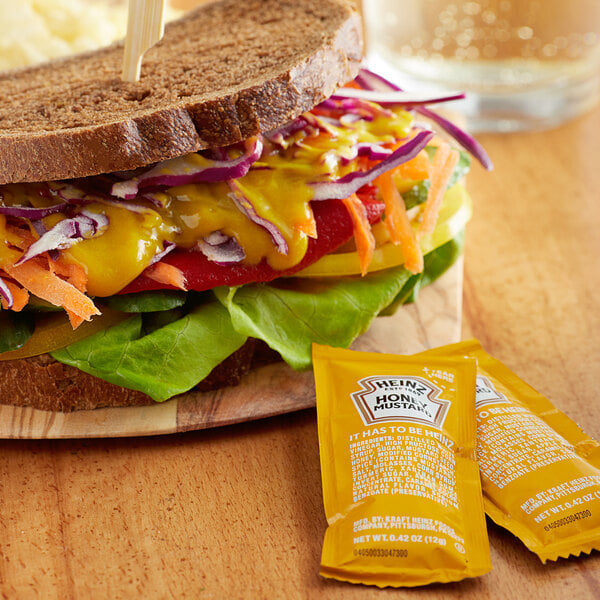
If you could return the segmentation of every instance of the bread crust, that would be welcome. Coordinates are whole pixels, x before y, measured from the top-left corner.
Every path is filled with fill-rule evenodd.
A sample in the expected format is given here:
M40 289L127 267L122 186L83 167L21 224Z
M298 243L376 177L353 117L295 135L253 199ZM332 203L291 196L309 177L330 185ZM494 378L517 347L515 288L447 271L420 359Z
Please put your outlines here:
M119 77L122 54L122 42L94 52L0 75L0 184L66 179L132 169L205 148L231 144L284 124L315 105L357 74L362 54L361 29L357 12L343 0L225 0L202 7L166 27L164 39L146 54L139 83L122 82Z
M42 410L59 412L69 412L77 410L89 410L105 407L141 406L154 404L154 399L141 392L121 387L90 375L74 367L60 363L47 354L10 361L0 361L0 404L19 406L28 406ZM207 391L237 385L250 368L255 351L255 340L249 339L243 346L214 369L195 389L199 391Z

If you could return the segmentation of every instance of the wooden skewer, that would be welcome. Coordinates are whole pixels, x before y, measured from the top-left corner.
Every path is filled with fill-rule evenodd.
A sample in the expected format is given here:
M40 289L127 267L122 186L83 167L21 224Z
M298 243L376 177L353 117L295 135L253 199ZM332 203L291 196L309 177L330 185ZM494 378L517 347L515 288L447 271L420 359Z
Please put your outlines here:
M164 33L164 21L166 0L129 0L127 35L125 41L121 78L125 81L135 82L139 81L143 54L161 39Z

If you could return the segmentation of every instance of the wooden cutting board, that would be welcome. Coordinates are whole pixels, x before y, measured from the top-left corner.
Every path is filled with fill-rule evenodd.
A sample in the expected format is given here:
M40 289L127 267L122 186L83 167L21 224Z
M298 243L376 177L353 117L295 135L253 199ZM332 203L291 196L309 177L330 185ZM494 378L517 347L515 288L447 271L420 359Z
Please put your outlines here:
M297 373L282 362L259 368L247 375L239 386L203 393L189 393L166 402L149 406L125 408L109 408L69 413L55 413L24 407L0 406L0 439L85 438L141 436L172 433L210 428L273 416L315 406L315 396L312 372ZM418 303L401 307L394 316L377 318L368 333L358 338L352 347L359 350L409 354L460 340L463 264L461 259L441 278L432 285L421 291Z

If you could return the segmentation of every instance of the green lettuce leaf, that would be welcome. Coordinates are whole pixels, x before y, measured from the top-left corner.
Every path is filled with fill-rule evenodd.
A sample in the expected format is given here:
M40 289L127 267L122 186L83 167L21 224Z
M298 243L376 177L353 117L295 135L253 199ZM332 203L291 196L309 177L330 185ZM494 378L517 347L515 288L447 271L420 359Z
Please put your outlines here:
M446 272L456 261L462 253L464 248L465 234L464 229L453 239L424 256L424 269L422 273L414 276L418 280L413 288L410 297L405 298L404 303L417 301L418 292L424 287L432 283Z
M462 253L464 248L465 231L463 230L453 239L425 255L424 260L424 268L423 272L411 276L405 284L400 292L393 302L380 314L383 316L388 316L394 314L400 305L416 301L420 289L431 283L443 275L455 262Z
M158 291L150 291L131 294L118 295L106 298L104 302L110 309L128 313L144 313L170 310L174 308L183 306L187 299L187 293L182 291L172 290L162 290Z
M402 194L407 211L418 205L426 202L431 180L427 179L419 182ZM464 178L470 169L471 161L470 155L463 151L459 151L459 160L449 180L447 188L450 189L463 178ZM427 146L426 150L432 160L437 148L432 146Z
M234 288L219 288L213 291L219 302L210 294L191 295L191 300L200 303L192 308L179 307L163 311L136 315L114 327L51 354L55 359L113 383L143 392L160 401L190 389L207 376L213 368L241 346L248 337L262 339L295 369L309 369L311 362L311 347L314 342L347 348L356 337L366 331L375 317L388 312L387 308L413 299L420 287L440 276L458 256L463 244L462 235L425 256L425 273L414 276L401 266L359 277L320 279L285 278L266 284L252 284Z
M220 302L215 302L213 294L189 294L187 305L161 311L136 315L118 325L52 354L55 359L113 383L143 392L160 401L190 389L207 376L213 368L243 344L247 337L255 337L264 341L295 369L307 369L311 363L311 347L314 342L347 348L357 336L365 332L378 314L392 314L400 304L414 300L420 288L436 279L456 260L463 248L464 237L462 231L457 237L426 255L424 272L414 276L401 266L359 277L311 279L287 278L264 284L252 284L234 288L219 288L213 291Z
M110 300L127 312L142 311L116 326L51 354L55 359L118 385L142 391L159 401L189 390L208 375L213 368L241 346L248 337L262 339L295 369L307 369L311 363L311 347L313 342L342 347L348 347L356 337L366 331L378 314L390 314L401 304L415 299L420 288L436 279L454 262L462 250L464 226L471 213L470 200L462 187L456 185L447 192L435 235L429 239L424 272L414 276L401 266L369 274L365 277L309 278L283 278L270 283L252 284L234 288L221 288L201 294L188 293L187 297L163 292L142 294Z
M182 317L157 327L154 321L146 328L146 321L152 321L154 313L148 318L139 314L132 317L115 326L51 354L57 360L115 384L144 392L159 402L190 389L202 380L221 362L245 343L246 336L234 330L227 311L220 303L213 301L198 306Z
M313 342L343 347L347 347L359 335L365 332L374 318L395 299L410 276L409 272L401 266L364 276L329 279L290 279L268 284L252 284L237 288L222 288L215 290L216 295L228 310L235 329L247 336L262 339L296 370L305 369L311 366L311 346Z
M459 150L459 160L449 180L447 187L449 189L465 177L470 169L471 163L471 158L469 154L463 150ZM432 161L438 148L434 146L426 146L425 150L428 154Z
M21 348L29 339L33 333L35 326L35 322L33 316L27 313L17 313L0 310L0 353L11 351Z
M427 199L428 192L430 185L429 179L426 179L417 183L406 192L402 193L402 198L405 204L406 210L409 210L420 204L424 203Z

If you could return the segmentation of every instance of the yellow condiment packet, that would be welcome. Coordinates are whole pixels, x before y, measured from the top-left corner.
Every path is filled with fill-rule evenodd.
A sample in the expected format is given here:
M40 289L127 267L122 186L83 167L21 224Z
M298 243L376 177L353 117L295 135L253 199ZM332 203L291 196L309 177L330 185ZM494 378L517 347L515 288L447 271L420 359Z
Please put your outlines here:
M462 358L437 359L366 353L313 345L320 452L325 512L328 522L321 559L320 575L351 582L383 586L415 586L438 582L449 582L486 573L491 568L479 473L476 460L476 430L474 406L476 361Z
M600 444L588 436L571 420L551 404L549 400L518 377L499 361L485 352L477 340L470 340L419 354L428 360L438 356L474 356L478 362L477 391L476 401L478 442L477 453L482 479L485 510L492 519L521 539L528 548L537 554L543 562L600 548Z

